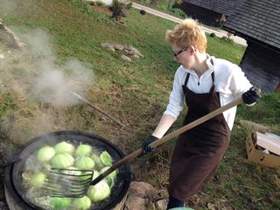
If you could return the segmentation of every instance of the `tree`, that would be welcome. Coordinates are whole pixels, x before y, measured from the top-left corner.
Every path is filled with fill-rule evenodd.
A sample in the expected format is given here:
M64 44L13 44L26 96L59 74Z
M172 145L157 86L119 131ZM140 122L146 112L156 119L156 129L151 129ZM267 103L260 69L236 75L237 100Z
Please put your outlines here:
M113 0L112 7L111 5L112 14L112 18L113 18L118 22L120 22L122 17L126 17L127 15L127 10L129 7L130 6L126 4L122 2L121 2L118 0Z

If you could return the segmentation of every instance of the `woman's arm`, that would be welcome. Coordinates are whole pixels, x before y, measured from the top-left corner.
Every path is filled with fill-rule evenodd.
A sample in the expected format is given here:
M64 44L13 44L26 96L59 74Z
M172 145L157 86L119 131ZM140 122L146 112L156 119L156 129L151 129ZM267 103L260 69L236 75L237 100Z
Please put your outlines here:
M175 75L173 83L173 88L170 95L168 104L166 110L163 115L160 121L152 135L158 138L162 138L164 135L176 120L183 108L184 104L184 94L182 88L182 81L181 81L184 76L185 75L183 70L179 68L176 72Z
M163 115L160 121L152 135L160 139L160 137L161 139L164 135L176 120L176 118L172 116L167 114L163 114Z
M230 83L230 88L233 94L233 95L237 96L247 91L253 86L247 78L245 74L240 67L236 65L235 68L232 73Z

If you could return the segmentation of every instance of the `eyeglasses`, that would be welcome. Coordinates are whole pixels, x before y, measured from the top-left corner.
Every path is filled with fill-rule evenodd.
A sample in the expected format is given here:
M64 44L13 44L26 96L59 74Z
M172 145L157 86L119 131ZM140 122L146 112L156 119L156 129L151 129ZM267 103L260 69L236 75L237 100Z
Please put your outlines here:
M186 47L182 49L177 52L173 52L174 57L176 57L180 54L188 49L188 47Z

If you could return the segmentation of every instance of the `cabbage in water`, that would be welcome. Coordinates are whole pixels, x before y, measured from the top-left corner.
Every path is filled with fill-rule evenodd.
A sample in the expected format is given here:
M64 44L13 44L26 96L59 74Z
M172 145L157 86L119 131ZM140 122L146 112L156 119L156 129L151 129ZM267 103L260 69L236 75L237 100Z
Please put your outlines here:
M86 156L81 156L83 157L78 157L75 162L75 165L78 169L83 170L89 170L94 168L95 164L95 163L91 158Z
M62 142L61 142L55 145L54 147L55 151L57 154L60 153L67 153L71 154L73 153L75 149L74 145L70 144L72 143L68 143L64 141Z
M30 181L31 186L36 187L36 188L41 187L44 183L46 179L46 175L44 173L40 172L37 172L31 176Z
M92 147L90 145L84 144L80 144L76 150L75 155L78 156L89 156L92 151Z
M91 200L86 196L85 196L81 198L77 198L73 200L72 206L73 206L75 210L86 210L90 208L91 204Z
M102 180L100 182L93 186L90 186L87 194L92 201L95 202L101 201L108 197L109 197L111 191L109 186L106 181Z
M58 197L51 197L50 200L50 204L52 208L52 209L56 210L60 210L65 209L69 207L71 203L71 199L70 198Z
M40 165L41 171L39 172L33 167L29 167L28 171L24 171L22 175L24 183L27 183L35 189L40 191L40 189L47 178L47 171L51 168L86 170L93 170L93 179L97 178L100 174L107 170L112 164L112 158L108 152L104 151L100 154L93 149L89 144L81 144L75 148L76 145L63 141L53 146L44 146L35 153L36 155L35 161ZM81 210L85 210L90 209L92 203L99 202L109 197L111 192L111 188L115 182L117 171L114 171L98 184L90 187L86 195L81 198L73 198L47 197L48 199L41 196L36 197L36 194L32 195L35 196L33 201L38 205L47 206L54 210L64 210L68 209ZM74 175L80 175L87 172L74 171L70 171L69 174Z
M100 156L101 163L105 166L111 166L112 164L112 158L108 152L106 151L105 151L101 153Z
M74 159L70 154L66 153L62 154L58 154L54 156L51 160L51 166L55 168L67 168L73 165L74 161Z
M47 146L45 146L40 149L39 150L37 154L37 159L42 162L46 162L53 158L54 154L55 156L55 151L53 147Z

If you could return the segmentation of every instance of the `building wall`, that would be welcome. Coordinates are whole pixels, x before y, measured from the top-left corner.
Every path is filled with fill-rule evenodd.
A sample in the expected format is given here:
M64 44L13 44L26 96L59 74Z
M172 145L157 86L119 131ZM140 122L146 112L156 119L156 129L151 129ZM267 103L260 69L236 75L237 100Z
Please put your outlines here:
M222 14L209 10L184 2L179 5L174 4L176 5L173 6L179 8L185 12L187 16L191 17L194 19L198 19L199 21L200 22L206 25L213 26L219 26L219 24L217 21L221 18Z
M240 65L243 70L250 81L255 85L260 88L265 92L268 92L279 89L280 85L280 51L273 50L269 48L263 46L258 43L248 41L248 46L244 55L242 61Z

